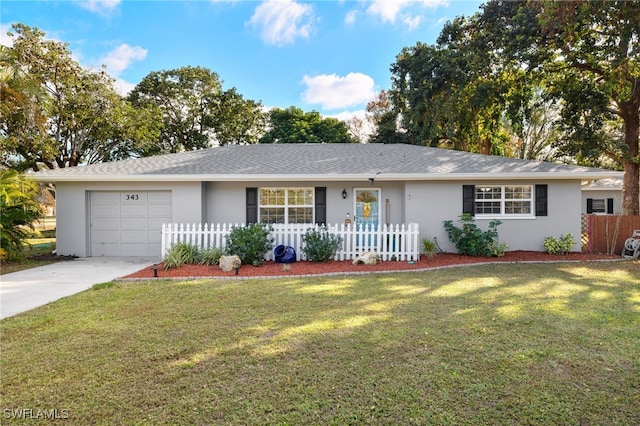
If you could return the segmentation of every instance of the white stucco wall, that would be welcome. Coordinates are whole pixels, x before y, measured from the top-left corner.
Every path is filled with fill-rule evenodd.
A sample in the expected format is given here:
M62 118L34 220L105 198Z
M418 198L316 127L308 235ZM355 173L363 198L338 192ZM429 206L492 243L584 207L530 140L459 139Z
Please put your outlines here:
M56 226L56 250L59 255L73 255L83 257L89 256L89 225L88 192L93 191L146 191L169 190L172 194L172 222L200 223L206 214L202 196L203 192L201 182L182 182L160 183L152 182L128 183L124 182L108 183L97 182L89 183L59 182L56 186L57 221Z
M502 224L497 227L500 240L508 245L508 250L543 250L543 239L548 236L558 236L568 233L573 235L576 242L573 250L580 251L580 181L556 183L551 181L537 181L535 182L518 182L518 184L548 184L548 216L531 218L501 218ZM503 182L474 182L444 182L440 183L424 182L409 182L406 187L406 222L414 222L420 224L421 238L436 238L441 248L446 251L455 252L455 247L449 240L443 226L443 221L452 220L458 225L457 221L462 211L462 185L467 184L484 184L494 185L506 184ZM481 229L486 230L491 219L476 218L475 222Z

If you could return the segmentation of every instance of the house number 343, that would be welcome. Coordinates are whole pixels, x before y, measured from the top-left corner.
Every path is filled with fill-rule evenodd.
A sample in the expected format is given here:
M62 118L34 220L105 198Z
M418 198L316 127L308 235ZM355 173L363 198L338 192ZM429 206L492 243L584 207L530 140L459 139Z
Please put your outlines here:
M139 200L139 195L137 194L127 194L126 196L126 200L128 201L132 201Z

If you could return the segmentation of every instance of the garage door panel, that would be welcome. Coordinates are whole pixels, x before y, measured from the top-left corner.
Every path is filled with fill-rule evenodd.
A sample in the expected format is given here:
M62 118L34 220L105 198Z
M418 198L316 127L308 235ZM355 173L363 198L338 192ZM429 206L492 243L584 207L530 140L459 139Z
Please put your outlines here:
M101 243L99 244L92 244L91 251L91 256L108 257L119 256L119 248L120 244L118 243L106 244L108 243Z
M109 204L118 205L120 198L120 192L92 192L91 198L92 204Z
M120 212L120 206L116 202L116 204L92 205L92 217L117 217Z
M96 241L96 244L101 243L119 243L119 232L112 230L93 230L92 237L93 241Z
M125 230L140 230L138 229L147 230L147 218L143 217L137 218L122 218L120 221L120 229Z
M147 217L147 208L146 204L139 204L133 205L129 204L127 205L122 205L120 211L121 216L126 217Z
M148 216L151 217L161 217L170 218L172 213L172 209L171 205L149 205L148 208Z
M168 191L164 191L160 192L149 192L148 195L148 203L151 204L165 204L170 205L171 203L171 193Z
M120 241L124 243L139 242L143 243L147 241L147 230L131 230L129 231L120 231Z
M117 231L120 227L120 220L117 218L99 217L94 219L92 223L92 231L104 231L102 230Z
M161 248L161 227L163 223L170 223L172 216L171 191L107 191L90 193L91 205L90 225L91 229L91 256L159 256Z
M120 199L121 203L134 203L138 202L146 204L147 202L147 192L141 192L132 191L128 192L120 192Z

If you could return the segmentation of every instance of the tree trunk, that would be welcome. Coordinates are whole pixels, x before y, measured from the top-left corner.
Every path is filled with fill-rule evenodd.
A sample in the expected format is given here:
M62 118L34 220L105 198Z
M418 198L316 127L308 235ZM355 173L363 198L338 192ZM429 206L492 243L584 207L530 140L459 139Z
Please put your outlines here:
M639 148L640 126L640 99L633 100L620 104L621 114L624 121L624 137L625 144L628 148L628 152L622 160L625 173L624 175L622 195L622 215L640 215L640 165Z

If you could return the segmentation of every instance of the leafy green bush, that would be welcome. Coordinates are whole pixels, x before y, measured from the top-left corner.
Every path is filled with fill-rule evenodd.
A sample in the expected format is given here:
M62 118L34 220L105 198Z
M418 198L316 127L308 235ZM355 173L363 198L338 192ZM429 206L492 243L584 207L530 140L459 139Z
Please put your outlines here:
M196 245L179 242L173 246L170 250L167 251L163 260L165 269L177 268L185 264L194 264L198 263L200 256L200 251Z
M302 239L305 244L303 251L307 260L317 262L323 262L333 258L342 243L342 238L329 232L325 227L318 230L311 228L302 236Z
M460 254L475 256L483 256L487 257L502 256L507 248L507 245L498 241L498 235L497 228L502 222L498 220L491 220L488 231L483 231L475 224L473 216L467 213L461 215L459 220L462 224L462 228L456 227L451 220L444 221L444 227L451 242L454 243Z
M544 238L543 245L547 252L551 254L565 254L571 251L575 243L572 234L568 233L558 238L551 236Z
M223 249L215 247L207 249L203 249L200 253L200 264L209 266L218 264L220 257L225 253Z
M241 227L234 227L231 231L228 238L226 248L226 252L232 255L238 255L244 265L252 264L256 266L262 263L265 255L273 246L273 239L269 237L273 227L269 225L261 223L257 223Z

